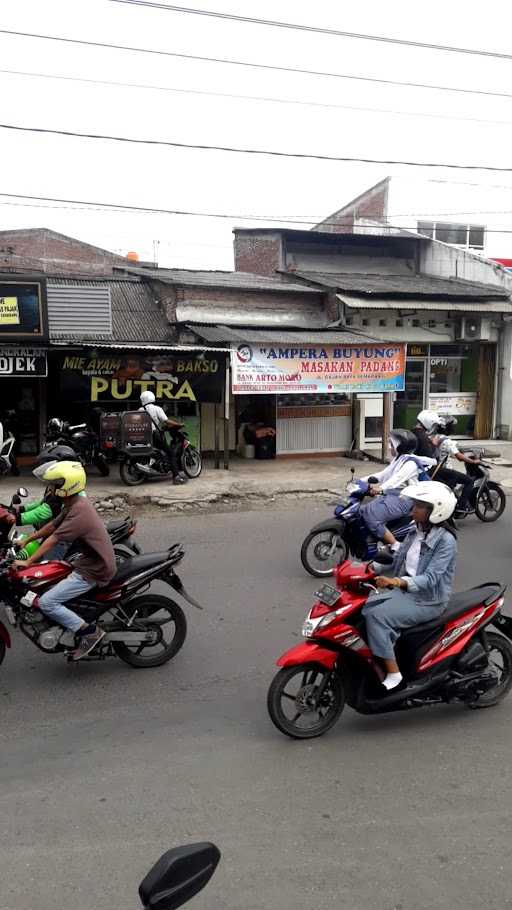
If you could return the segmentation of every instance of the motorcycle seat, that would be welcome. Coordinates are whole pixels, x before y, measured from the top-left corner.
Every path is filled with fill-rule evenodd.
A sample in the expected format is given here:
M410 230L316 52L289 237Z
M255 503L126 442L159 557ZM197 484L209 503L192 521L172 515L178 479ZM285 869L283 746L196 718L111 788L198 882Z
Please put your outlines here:
M120 582L137 574L162 564L168 560L169 554L167 550L162 552L138 555L134 556L123 561L117 570L115 575L112 580L111 584Z
M476 607L484 603L491 603L499 597L503 592L504 588L500 583L486 583L481 585L459 593L453 594L444 613L437 618L428 622L413 627L403 632L402 637L408 633L415 633L425 631L433 630L442 626L447 622L456 618L473 607Z
M106 525L107 531L110 533L120 530L123 526L128 525L129 519L125 518L126 519L119 519L108 521Z

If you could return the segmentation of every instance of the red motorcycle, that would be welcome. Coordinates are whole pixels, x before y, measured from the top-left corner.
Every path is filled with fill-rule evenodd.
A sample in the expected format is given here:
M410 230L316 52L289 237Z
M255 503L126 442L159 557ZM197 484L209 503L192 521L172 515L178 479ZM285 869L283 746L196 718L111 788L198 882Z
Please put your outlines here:
M119 566L115 576L107 586L93 589L67 605L87 622L97 623L106 633L97 647L86 659L101 660L114 655L136 668L160 666L174 657L184 644L187 628L185 614L179 605L169 598L148 590L151 583L156 580L167 583L186 600L198 608L202 609L186 591L174 568L184 558L184 551L180 544L174 544L168 551L138 556L128 559ZM68 657L75 646L75 634L53 622L33 606L34 598L62 580L72 571L72 566L65 562L45 562L26 568L15 569L11 564L12 556L0 562L0 600L12 625L16 627L44 653L62 653ZM0 620L0 664L5 657L6 649L11 647L10 635L5 625Z
M288 736L299 739L316 737L328 731L336 723L346 703L360 714L373 714L456 701L463 702L473 708L495 705L504 698L512 684L512 620L501 613L506 588L497 583L486 583L467 591L453 595L444 614L437 619L403 631L396 645L397 660L404 680L399 687L388 692L381 684L385 673L378 658L373 656L366 642L365 620L361 612L370 592L377 590L372 583L377 573L370 564L358 564L347 560L334 569L336 588L325 584L316 594L318 599L307 616L302 629L305 640L282 655L276 664L281 668L270 685L267 703L269 714L276 727ZM491 623L505 635L487 630Z

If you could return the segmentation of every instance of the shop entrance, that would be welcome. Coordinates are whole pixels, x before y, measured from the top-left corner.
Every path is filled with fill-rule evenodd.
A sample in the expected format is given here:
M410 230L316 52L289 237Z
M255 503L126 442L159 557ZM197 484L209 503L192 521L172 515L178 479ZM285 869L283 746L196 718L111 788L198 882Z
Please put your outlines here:
M15 454L22 464L25 458L29 460L38 453L40 446L40 428L39 424L40 406L40 381L36 379L21 379L2 379L0 387L2 395L2 405L0 412L3 421L5 422L7 412L14 411L13 416L7 419L6 428L12 432L16 439Z
M415 425L417 415L424 407L427 376L427 357L407 358L405 378L405 390L396 394L393 422L395 426L410 429Z

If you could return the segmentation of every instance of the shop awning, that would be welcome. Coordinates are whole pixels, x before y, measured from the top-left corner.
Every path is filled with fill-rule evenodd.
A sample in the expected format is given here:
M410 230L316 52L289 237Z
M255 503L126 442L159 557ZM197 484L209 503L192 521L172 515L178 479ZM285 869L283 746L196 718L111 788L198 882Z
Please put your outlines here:
M377 339L350 330L344 331L338 328L330 330L317 331L312 329L307 331L297 331L267 328L263 329L246 328L241 326L207 326L194 324L187 326L188 330L193 332L199 337L208 342L215 343L223 342L229 344L253 343L291 345L336 344L353 345L363 343L374 343Z
M475 300L462 302L455 299L439 299L426 297L416 298L404 298L396 297L392 298L343 293L336 294L338 299L349 307L362 311L367 310L421 311L456 312L464 313L471 312L477 312L483 314L512 314L512 303L508 297L501 300Z

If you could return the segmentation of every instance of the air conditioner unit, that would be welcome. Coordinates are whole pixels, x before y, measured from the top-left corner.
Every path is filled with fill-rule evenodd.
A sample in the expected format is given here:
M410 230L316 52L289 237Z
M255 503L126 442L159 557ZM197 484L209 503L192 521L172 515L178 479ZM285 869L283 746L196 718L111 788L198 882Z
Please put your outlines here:
M466 315L461 318L456 325L455 336L457 340L469 342L474 341L489 341L493 340L492 322L489 317L483 317L479 315L472 316Z

